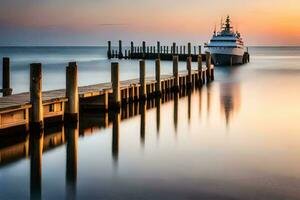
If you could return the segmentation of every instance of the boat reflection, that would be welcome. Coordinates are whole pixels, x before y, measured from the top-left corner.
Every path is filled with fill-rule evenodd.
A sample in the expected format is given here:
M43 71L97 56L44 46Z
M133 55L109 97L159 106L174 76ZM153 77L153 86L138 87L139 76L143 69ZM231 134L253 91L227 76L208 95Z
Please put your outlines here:
M221 90L220 94L221 112L225 117L225 121L227 126L229 126L231 120L235 113L239 110L240 106L240 87L238 83L225 83L221 85L220 90Z

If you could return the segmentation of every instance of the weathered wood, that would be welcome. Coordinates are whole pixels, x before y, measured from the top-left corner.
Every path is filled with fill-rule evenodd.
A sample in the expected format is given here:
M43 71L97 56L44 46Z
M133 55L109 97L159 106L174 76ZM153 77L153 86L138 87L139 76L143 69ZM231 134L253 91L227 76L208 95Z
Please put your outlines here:
M191 43L188 43L188 56L191 56Z
M30 120L31 126L34 130L39 129L43 129L43 114L42 95L42 64L40 63L32 63L34 64L30 64L30 102L32 106L31 111L31 115Z
M111 45L111 41L108 41L108 47L107 56L110 60L112 58Z
M192 83L192 75L191 70L192 72L192 66L191 61L192 63L191 57L188 57L187 60L187 71L188 69L187 83L188 87L190 87Z
M146 78L145 80L146 73L145 64L145 60L140 60L139 64L140 68L140 98L145 98L146 96Z
M155 64L155 75L156 79L155 77L156 83L155 88L156 94L160 94L161 92L161 82L160 67L160 59L156 59Z
M121 59L123 58L122 47L122 42L123 41L119 40L119 49L118 58Z
M203 84L202 83L202 57L200 53L198 56L197 64L198 62L198 77L199 83Z
M179 85L179 84L178 80L179 82L178 69L178 56L173 56L173 68L174 84L174 89L178 89Z
M120 91L119 74L119 63L114 62L112 63L111 64L111 78L113 94L111 95L113 96L112 101L112 107L117 108L121 107L120 106L120 100L121 102L120 95Z
M134 53L135 53L134 50L134 44L132 40L131 42L131 51L129 52ZM131 57L131 56L130 55L130 57Z
M174 42L173 41L172 52L173 55L176 54L176 43Z
M75 62L70 62L67 68L66 69L66 96L68 99L65 112L66 117L73 121L77 121L78 120L79 104L78 85L78 70L77 63Z
M142 48L143 58L145 58L146 50L146 43L144 40L142 43Z
M173 73L170 75L160 75L160 60L157 59L155 63L155 77L146 77L142 75L147 73L145 71L143 74L141 69L141 75L139 79L135 79L123 81L119 81L119 67L118 63L112 63L112 78L112 82L78 87L73 87L78 89L77 93L81 101L77 103L77 105L86 106L98 106L103 107L107 111L107 105L118 105L119 109L121 101L127 104L131 98L134 101L143 99L143 93L139 88L145 87L144 92L149 98L155 95L169 92L176 84L176 80L178 76L178 83L183 87L187 87L191 82L195 83L198 72L203 78L202 82L206 79L204 74L208 73L208 67L205 68L198 66L198 70L192 70L191 65L191 61L188 61L188 71L178 72L178 64L179 56L176 57L173 57ZM28 114L28 110L32 107L30 93L23 93L0 98L0 129L2 129L24 124L28 124L28 116L33 116ZM69 108L64 109L65 101L67 106L69 101L76 100L76 97L71 97L66 94L68 89L47 91L40 94L41 101L40 105L44 107L38 111L43 111L42 117L43 119L55 116L62 116ZM213 67L211 67L211 80L213 80ZM113 67L113 66L117 65L117 69ZM167 98L168 98L168 95L163 95ZM69 84L68 78L66 78ZM115 107L109 107L113 109Z
M206 62L207 72L208 78L207 76L208 82L210 80L211 76L211 56L210 52L206 52Z
M3 92L3 96L7 96L11 95L12 91L12 89L10 87L10 61L8 57L4 57L3 60L2 83Z

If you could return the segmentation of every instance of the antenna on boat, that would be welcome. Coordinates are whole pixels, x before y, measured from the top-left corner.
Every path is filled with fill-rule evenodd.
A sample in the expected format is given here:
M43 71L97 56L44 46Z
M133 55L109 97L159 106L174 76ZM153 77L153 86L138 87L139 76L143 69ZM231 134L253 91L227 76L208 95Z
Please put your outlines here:
M223 24L223 17L221 17L220 29L222 30Z
M215 23L214 30L214 35L216 35L216 25Z

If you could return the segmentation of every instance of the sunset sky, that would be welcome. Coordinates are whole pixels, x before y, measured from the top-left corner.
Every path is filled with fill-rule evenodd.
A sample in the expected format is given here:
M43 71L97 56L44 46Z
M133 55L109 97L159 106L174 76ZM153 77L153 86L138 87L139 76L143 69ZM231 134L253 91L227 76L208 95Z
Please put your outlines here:
M208 41L213 31L215 25L220 26L221 17L225 18L228 13L232 18L233 24L241 33L247 45L300 45L300 0L210 0L206 1L200 0L104 0L1 0L0 13L0 45L105 45L107 40L116 40L120 39L128 41L132 40L138 42L144 40L152 42L159 40L167 42L175 41L179 43L191 42L202 43Z

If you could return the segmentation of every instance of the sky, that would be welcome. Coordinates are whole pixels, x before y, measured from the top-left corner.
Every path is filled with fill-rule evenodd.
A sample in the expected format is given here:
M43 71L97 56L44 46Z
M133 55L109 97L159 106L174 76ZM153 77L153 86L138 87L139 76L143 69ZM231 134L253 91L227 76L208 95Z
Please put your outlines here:
M13 46L66 45L78 46L83 45L91 46L106 45L107 40L115 41L119 40L139 42L144 40L154 44L159 40L166 43L176 42L182 44L189 42L201 44L209 40L215 27L220 28L221 18L225 19L226 15L230 15L235 29L242 33L246 45L269 45L273 46L300 45L300 0L294 0L179 0L1 0L0 11L0 46L15 45Z

